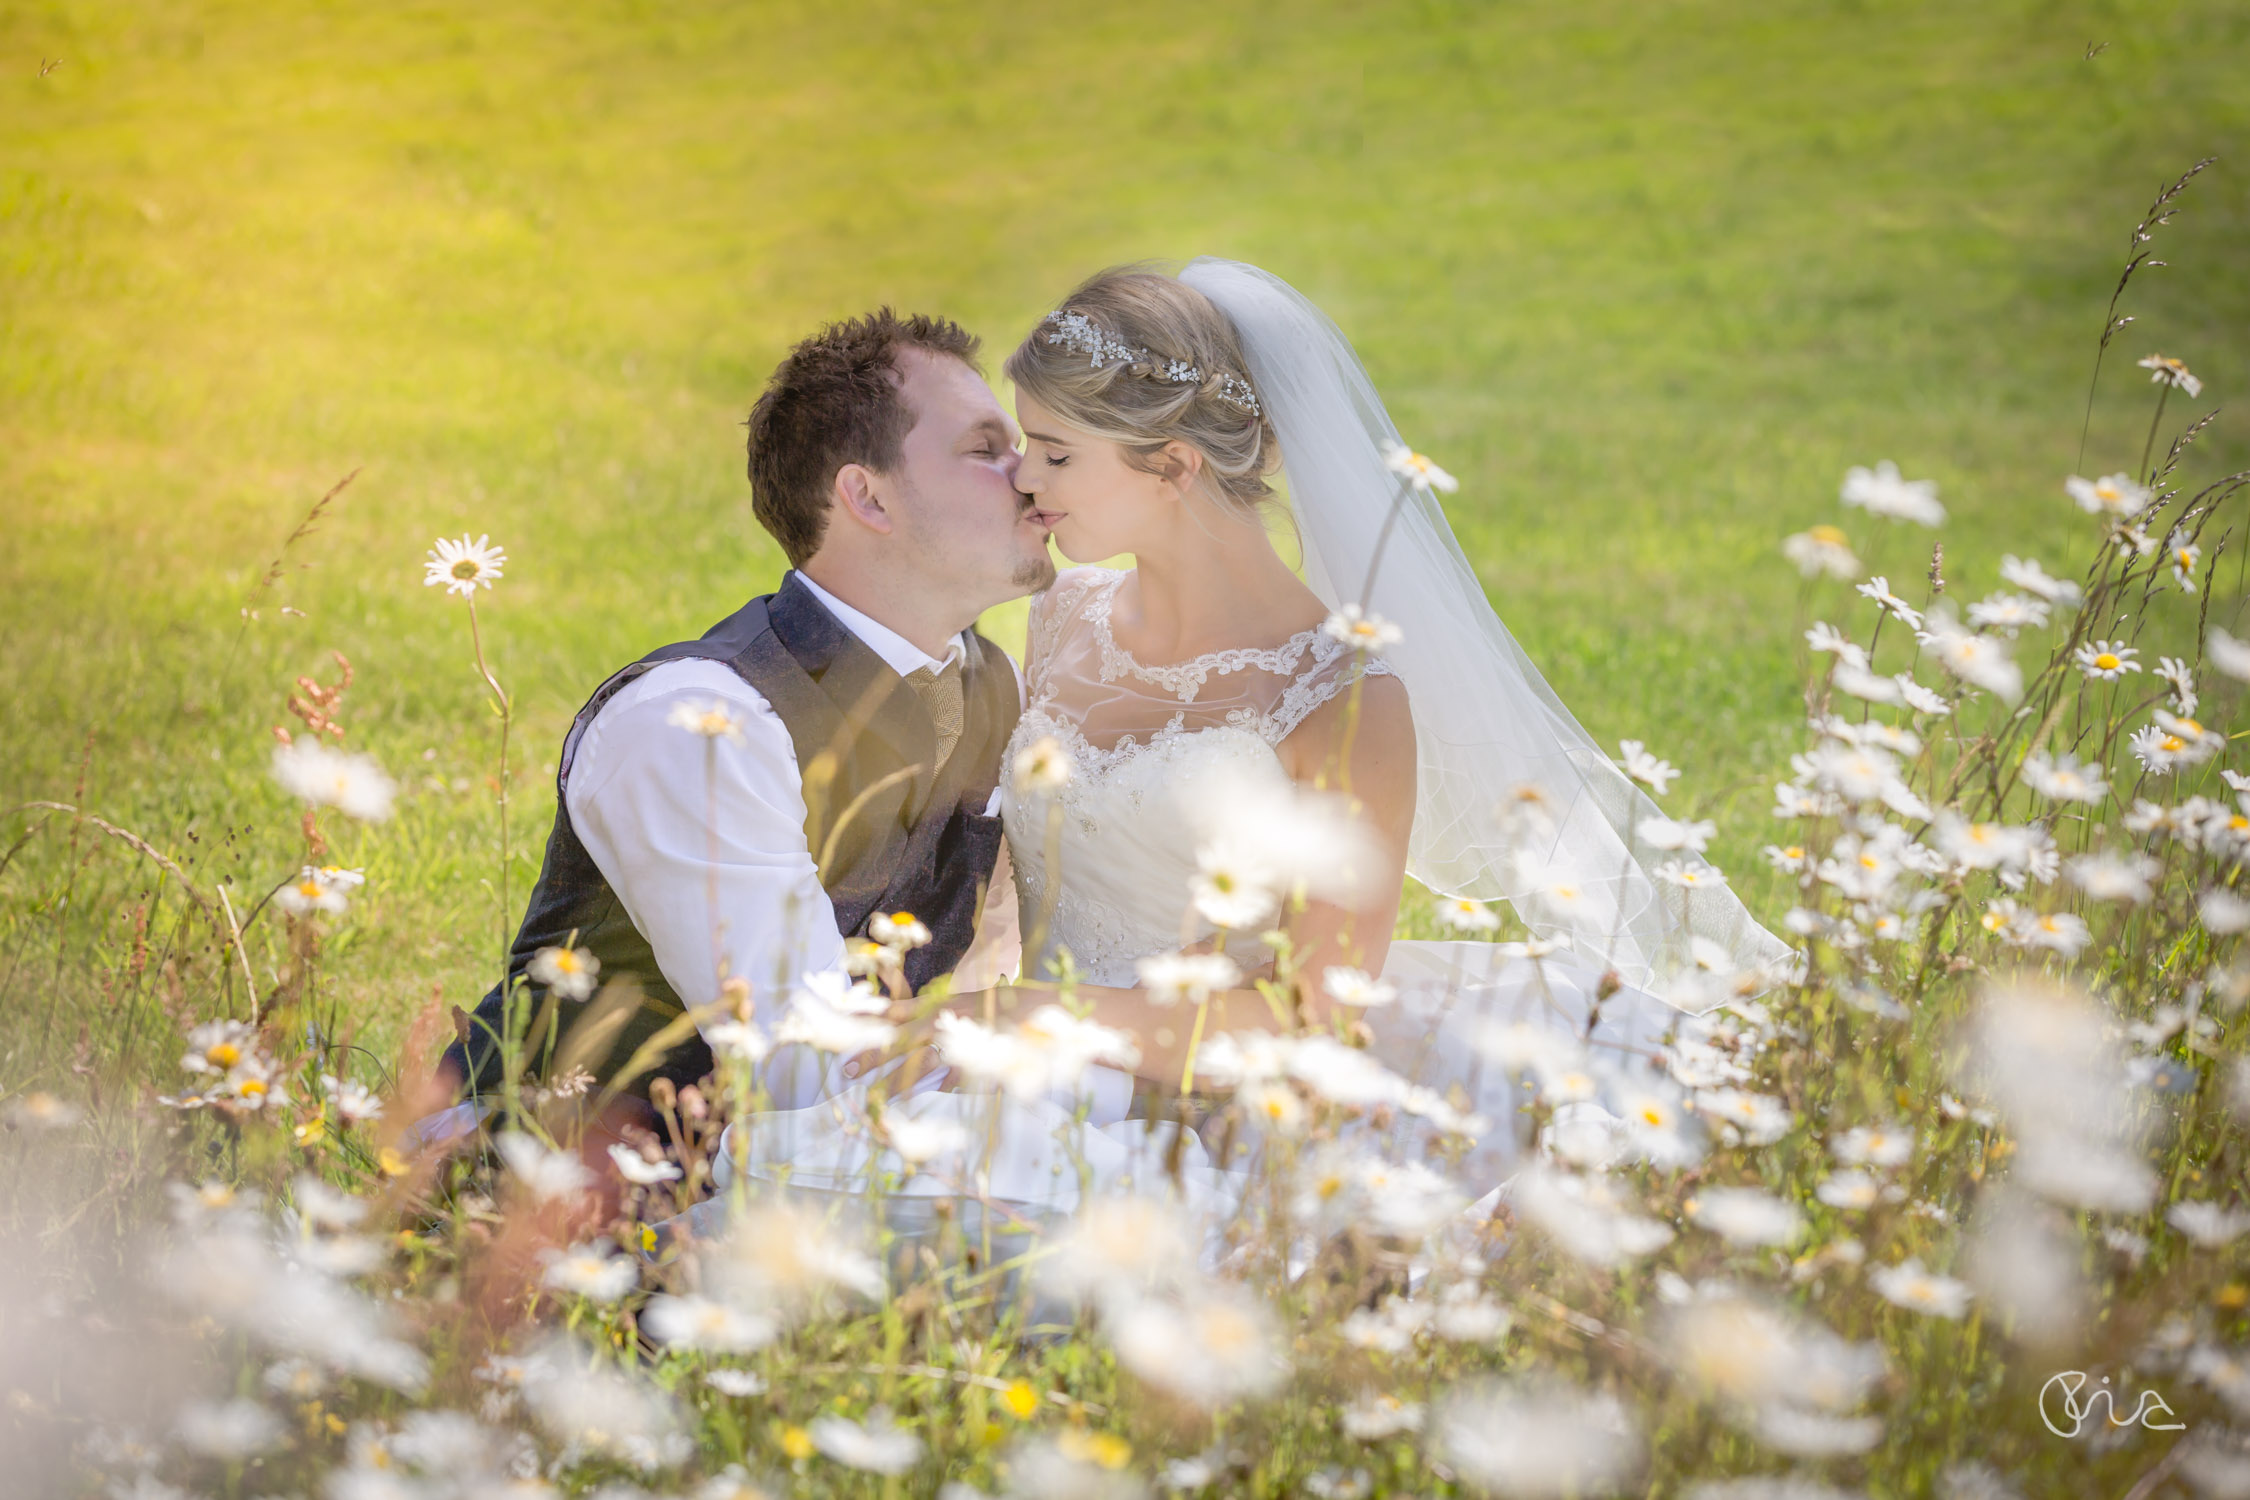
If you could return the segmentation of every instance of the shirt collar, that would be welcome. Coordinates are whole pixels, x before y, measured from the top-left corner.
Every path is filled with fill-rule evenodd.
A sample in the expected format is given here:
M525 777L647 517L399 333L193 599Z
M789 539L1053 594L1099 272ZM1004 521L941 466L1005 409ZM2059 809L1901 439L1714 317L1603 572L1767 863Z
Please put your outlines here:
M947 657L934 658L894 630L836 597L799 570L797 580L848 630L902 677L922 668L937 674L950 662L964 659L965 654L961 639L956 635L949 643Z

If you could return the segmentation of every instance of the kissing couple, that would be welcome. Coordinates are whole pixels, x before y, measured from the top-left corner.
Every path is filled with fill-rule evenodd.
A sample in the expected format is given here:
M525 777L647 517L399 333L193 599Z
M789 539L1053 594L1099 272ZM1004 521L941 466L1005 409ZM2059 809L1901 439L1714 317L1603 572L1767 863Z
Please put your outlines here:
M1765 986L1789 955L1696 855L1648 842L1667 819L1571 717L1498 619L1436 500L1452 480L1403 445L1343 333L1285 282L1250 265L1204 257L1174 274L1112 269L1075 289L1005 356L1013 417L979 373L977 340L947 319L879 312L824 328L781 361L747 422L752 507L791 564L777 591L609 676L575 718L558 759L556 820L503 985L484 998L443 1061L465 1124L489 1114L507 1077L591 1071L609 1101L599 1131L655 1149L666 1137L650 1095L734 1101L719 1180L858 1197L877 1179L904 1203L977 1202L1015 1217L1071 1211L1088 1193L1181 1191L1209 1207L1232 1203L1265 1136L1327 1103L1470 1198L1490 1197L1521 1158L1518 1067L1544 1038L1601 1051L1626 1078L1680 1018ZM1409 874L1459 930L1489 934L1511 903L1527 940L1393 941ZM988 609L1032 595L1021 666L974 627Z

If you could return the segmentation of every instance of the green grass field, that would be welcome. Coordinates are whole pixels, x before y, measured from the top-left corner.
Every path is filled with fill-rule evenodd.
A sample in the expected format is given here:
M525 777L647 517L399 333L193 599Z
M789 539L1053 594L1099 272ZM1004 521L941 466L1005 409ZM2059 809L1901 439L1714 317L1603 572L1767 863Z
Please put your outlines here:
M466 1004L515 914L496 901L492 748L459 607L421 586L419 559L436 534L491 533L511 559L483 614L496 668L520 701L512 907L534 874L560 728L605 671L772 586L781 561L750 518L737 426L780 351L821 321L885 302L959 316L999 355L1080 276L1114 261L1220 252L1268 265L1321 301L1355 338L1403 430L1464 480L1450 510L1503 615L1598 737L1639 736L1691 772L1671 801L1723 819L1722 859L1756 900L1770 774L1796 736L1800 583L1775 550L1783 533L1842 519L1875 569L1920 585L1929 537L1837 512L1843 469L1887 457L1940 482L1956 591L1986 593L2002 550L2077 568L2093 543L2064 500L2094 343L2132 224L2163 181L2216 152L2127 302L2084 472L2129 467L2148 413L2131 360L2156 348L2187 359L2222 403L2250 379L2250 12L2225 0L2144 3L1447 4L850 5L293 6L181 3L0 5L0 801L74 801L146 836L202 879L261 889L295 862L291 814L264 767L289 680L342 649L358 669L346 720L408 789L398 817L339 849L371 882L337 937L352 1012L380 1031L432 993ZM72 843L55 819L0 876L0 1085L22 1087L58 1065L20 1021L51 1016L58 934L108 924L149 873L116 843ZM239 610L313 499L352 470L359 476L245 625ZM2223 416L2189 469L2205 476L2250 460L2246 430ZM1813 607L1867 621L1826 584Z

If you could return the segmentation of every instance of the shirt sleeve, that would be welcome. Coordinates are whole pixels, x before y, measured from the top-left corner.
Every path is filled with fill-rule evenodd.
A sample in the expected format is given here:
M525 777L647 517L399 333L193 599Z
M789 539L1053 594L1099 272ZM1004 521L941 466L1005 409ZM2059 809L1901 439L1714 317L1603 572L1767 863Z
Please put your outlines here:
M842 968L844 945L806 842L801 780L786 727L757 690L722 664L694 661L660 664L621 692L589 723L572 755L564 796L575 830L653 952L664 978L690 1009L716 1000L723 972L750 980L758 1023L770 1033L803 974ZM669 722L678 704L709 708L715 701L736 721L740 738L704 736ZM789 1080L769 1079L777 1095L798 1093Z

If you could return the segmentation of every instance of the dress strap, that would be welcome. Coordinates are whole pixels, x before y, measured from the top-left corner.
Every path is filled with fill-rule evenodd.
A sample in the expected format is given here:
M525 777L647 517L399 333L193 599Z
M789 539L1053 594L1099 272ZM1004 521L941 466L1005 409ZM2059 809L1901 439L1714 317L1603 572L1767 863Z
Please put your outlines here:
M1314 646L1316 661L1287 687L1271 711L1258 723L1259 732L1268 744L1277 746L1317 709L1350 688L1362 676L1396 675L1391 667L1378 657L1368 657L1363 668L1357 665L1355 653L1324 635Z

